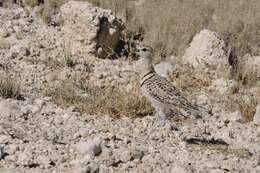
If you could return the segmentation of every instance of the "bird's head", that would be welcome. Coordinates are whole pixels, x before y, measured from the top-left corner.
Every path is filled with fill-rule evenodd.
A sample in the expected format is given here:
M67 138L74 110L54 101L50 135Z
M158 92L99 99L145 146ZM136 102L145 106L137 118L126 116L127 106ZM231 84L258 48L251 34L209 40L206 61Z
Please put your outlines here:
M140 47L136 47L135 52L136 55L141 59L152 59L153 53L153 49L151 47L139 46Z
M153 56L153 49L151 47L145 46L138 46L140 47L136 47L135 51L135 55L139 58L139 63L137 64L140 64L139 71L141 71L141 73L148 71L153 70L152 58Z

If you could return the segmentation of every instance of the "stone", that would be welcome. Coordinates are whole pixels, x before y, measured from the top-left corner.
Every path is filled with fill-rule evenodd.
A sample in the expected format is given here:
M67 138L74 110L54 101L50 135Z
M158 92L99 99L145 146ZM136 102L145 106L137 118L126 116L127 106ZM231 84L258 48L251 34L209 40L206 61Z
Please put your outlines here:
M49 165L51 162L51 161L49 157L43 155L39 155L36 160L38 161L36 162L44 166L45 167L51 166Z
M18 156L17 163L24 166L27 166L34 163L33 157L31 153L27 151L25 151L21 152Z
M188 49L187 48L183 57L183 61L191 65L195 68L197 68L212 72L216 70L222 74L224 69L229 69L230 67L227 56L226 55L224 50L225 48L225 44L219 37L217 33L206 29L204 29L194 36L194 37Z
M69 39L73 40L75 45L72 49L76 50L79 45L85 46L86 53L96 52L97 56L101 58L105 58L111 56L113 52L120 53L120 47L122 43L121 39L122 35L122 32L124 28L122 21L116 17L112 15L111 11L98 8L87 2L70 1L65 4L61 6L61 16L64 22L63 30L68 36L72 36Z
M0 28L0 38L3 37L1 38L6 38L6 37L10 36L10 34L7 29L3 28Z
M9 142L10 142L11 138L10 136L6 135L0 135L0 144L5 144Z
M184 167L177 165L175 166L171 169L171 172L173 173L187 173L187 171Z
M6 152L10 155L12 155L16 153L19 149L18 145L14 144L10 144L6 146Z
M91 163L88 165L87 166L84 171L84 172L89 173L99 173L99 166L98 165L94 163Z
M19 112L19 108L18 107L15 103L11 103L5 100L1 100L0 98L0 108L1 116L5 116L14 115L18 113Z
M235 121L240 122L243 120L242 113L240 111L237 111L230 113L226 115L227 120L231 121Z
M99 138L96 138L89 140L86 142L80 142L75 145L77 146L75 146L78 152L83 155L87 154L91 156L98 156L102 151L102 146L101 148L102 141L103 140Z
M21 58L25 56L28 56L30 53L29 43L25 41L21 42L19 42L10 48L10 51L8 56L12 58Z
M255 114L254 115L253 122L256 124L260 125L260 105L257 105Z

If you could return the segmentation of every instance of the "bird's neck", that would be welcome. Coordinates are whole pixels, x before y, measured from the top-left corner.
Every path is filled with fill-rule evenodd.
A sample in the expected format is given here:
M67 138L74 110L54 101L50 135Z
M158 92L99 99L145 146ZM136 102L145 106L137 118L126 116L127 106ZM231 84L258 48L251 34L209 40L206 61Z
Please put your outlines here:
M151 66L147 68L142 70L141 74L141 78L143 78L149 74L151 73L155 73L154 67L152 66Z

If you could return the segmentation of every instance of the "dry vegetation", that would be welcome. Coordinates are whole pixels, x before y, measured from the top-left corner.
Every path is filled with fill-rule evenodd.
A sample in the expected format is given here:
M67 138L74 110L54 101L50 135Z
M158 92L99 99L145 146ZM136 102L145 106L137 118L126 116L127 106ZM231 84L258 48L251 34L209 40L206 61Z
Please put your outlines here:
M157 59L161 59L170 55L182 56L185 50L189 45L194 35L203 29L209 29L217 32L229 47L233 48L234 57L240 58L247 53L254 55L260 55L260 0L164 0L160 1L152 0L144 0L137 8L133 8L132 0L82 0L88 1L99 7L110 9L117 15L126 18L127 38L139 39L145 44L152 46L156 51L156 55ZM131 116L141 114L149 114L151 109L145 101L136 94L130 95L122 93L111 87L103 89L88 86L81 88L89 97L83 97L76 93L75 85L71 83L67 84L63 87L56 86L46 94L53 96L56 102L66 106L74 105L80 108L82 112L112 114L116 116L123 115ZM180 88L191 93L195 90L211 85L211 79L207 76L202 76L201 73L194 73L193 69L185 67L177 69L171 77ZM228 110L240 110L247 121L251 120L257 103L257 99L245 93L232 93L223 99ZM58 11L58 7L69 0L45 0L42 15L47 22L50 20L50 16ZM235 75L241 84L240 91L248 84L254 84L257 80L251 72L240 69ZM47 62L52 68L68 66L72 66L76 63L70 59L68 54L64 59L58 60L51 59ZM27 0L31 5L35 6L35 0Z
M253 95L251 95L243 93L239 92L241 93L230 94L223 98L223 102L225 103L225 109L232 111L234 111L238 110L241 112L245 122L249 122L253 120L254 115L256 111L257 102L257 98Z
M202 29L207 28L219 33L226 43L235 49L235 54L242 57L245 53L260 54L260 49L259 45L260 39L260 10L260 0L254 0L195 0L191 1L185 0L165 0L161 1L151 0L144 0L144 2L137 10L131 10L128 2L121 0L88 0L97 5L107 8L112 9L115 14L125 12L127 21L128 30L136 35L142 34L145 43L154 47L160 57L167 56L173 54L178 55L182 55L185 49L189 44L194 35Z
M22 97L20 90L20 86L19 85L15 80L10 78L11 77L4 76L0 76L0 97L6 98L10 98L21 99Z
M172 54L181 56L191 41L194 35L202 29L208 28L220 34L220 35L230 47L233 47L237 56L242 56L246 53L248 53L260 55L260 32L260 11L259 13L260 4L260 0L165 0L161 1L151 0L143 0L139 7L134 9L132 4L133 0L85 0L103 8L111 9L117 16L123 16L126 20L127 30L130 35L143 40L143 42L153 47L157 52L159 59ZM57 13L60 6L69 0L45 0L42 14L45 21L49 21L51 15ZM30 0L26 0L27 3L33 6L42 1Z
M103 88L92 86L86 81L81 81L77 83L75 82L65 82L65 80L62 84L49 86L46 91L46 95L52 97L57 104L67 107L74 106L84 113L95 114L105 114L110 115L114 117L126 116L131 117L143 116L150 115L153 111L152 107L148 104L146 100L137 93L137 91L130 94L120 91L115 87L109 87Z

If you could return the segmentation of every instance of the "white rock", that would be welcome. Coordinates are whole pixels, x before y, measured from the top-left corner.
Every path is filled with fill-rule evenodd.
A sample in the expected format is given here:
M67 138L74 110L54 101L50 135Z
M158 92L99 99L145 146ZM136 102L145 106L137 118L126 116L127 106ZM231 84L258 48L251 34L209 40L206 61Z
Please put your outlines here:
M219 69L222 70L225 66L229 67L228 59L225 53L224 49L225 45L224 41L220 40L217 34L214 32L205 29L200 32L200 33L196 34L191 43L189 48L186 51L183 57L183 60L191 65L196 68L206 69L213 70Z
M0 28L0 39L1 37L5 38L9 36L11 34L7 31L8 30L4 28Z
M24 56L28 56L30 54L29 49L30 51L29 47L29 43L26 41L19 41L21 42L17 42L14 46L13 45L10 49L9 55L8 56L12 58L20 58Z
M74 166L75 168L73 169L73 173L99 173L99 165L95 163L90 163L86 165L81 165L79 164Z
M174 166L171 170L172 173L187 173L187 170L185 168L178 165Z
M99 155L102 151L101 142L102 144L102 139L100 138L95 138L91 140L89 140L86 142L80 142L75 146L77 150L80 154L87 154L91 156L95 156Z
M6 148L6 152L10 155L12 155L16 153L19 149L19 147L18 146L14 144L9 144L11 145L7 145Z
M16 104L8 102L9 101L4 100L0 100L0 108L1 116L15 115L16 114L19 112L18 106Z
M37 163L38 163L46 167L48 167L51 161L49 157L48 156L40 155L37 157Z
M159 63L154 66L156 72L160 75L166 78L168 78L171 73L172 75L172 73L174 69L173 63L172 65L171 63L162 61L162 62Z
M83 51L88 54L95 50L99 57L104 58L115 50L117 46L120 41L121 36L121 32L123 28L121 21L111 14L111 11L95 7L91 4L87 2L70 1L61 6L61 15L64 21L63 30L67 36L66 42L71 45L70 49L74 51L74 52ZM74 44L70 44L71 41Z
M226 115L227 120L231 121L235 121L240 122L243 120L242 113L240 111L237 111L230 113Z
M21 165L25 165L23 166L29 165L33 163L33 157L31 153L24 151L25 152L21 152L18 156L18 158L17 163Z
M11 139L10 136L6 135L0 135L0 144L5 144L11 141L9 140Z
M260 106L259 104L256 108L256 112L254 116L253 121L255 124L259 124L260 126Z

